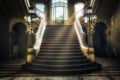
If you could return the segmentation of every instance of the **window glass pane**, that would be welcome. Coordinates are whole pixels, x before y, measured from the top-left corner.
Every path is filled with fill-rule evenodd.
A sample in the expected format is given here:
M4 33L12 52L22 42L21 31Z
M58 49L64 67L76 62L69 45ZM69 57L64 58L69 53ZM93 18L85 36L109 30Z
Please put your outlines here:
M68 18L68 14L67 7L65 7L64 10L64 20L67 20Z
M60 3L56 3L57 8L58 7L60 7L64 6L64 3L58 2Z
M45 6L42 4L36 4L36 8L41 11L44 12L44 10Z
M52 20L55 20L55 8L56 7L52 8Z
M52 0L52 3L55 3L61 1L59 0Z
M68 8L67 5L68 7L67 1L69 0L52 0L52 20L67 20L68 18Z
M52 19L53 21L54 16L54 12L52 7L52 17L51 15Z
M52 0L52 3L55 3L56 1L57 0Z
M60 0L60 2L68 3L67 2L67 0Z
M58 7L62 6L67 7L67 3L63 3L66 1L62 2L58 2L60 1L53 3L52 2L52 7Z
M37 16L42 17L44 16L43 12L44 13L45 6L42 4L36 4L35 7L37 8L36 11Z
M56 20L63 20L63 7L56 7Z
M59 2L61 0L56 0L56 2Z
M67 0L52 0L52 3L60 2L67 3Z

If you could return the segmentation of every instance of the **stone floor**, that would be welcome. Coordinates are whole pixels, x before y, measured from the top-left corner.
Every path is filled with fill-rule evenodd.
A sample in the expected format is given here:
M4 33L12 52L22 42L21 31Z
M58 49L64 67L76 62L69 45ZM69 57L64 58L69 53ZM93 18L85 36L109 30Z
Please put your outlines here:
M4 62L0 62L0 80L120 80L120 62L117 61L117 60L106 58L96 58L96 60L97 62L102 64L103 70L94 72L87 74L80 74L72 76L46 76L39 74L35 74L21 70L21 65L25 63L25 59L18 59L8 60Z

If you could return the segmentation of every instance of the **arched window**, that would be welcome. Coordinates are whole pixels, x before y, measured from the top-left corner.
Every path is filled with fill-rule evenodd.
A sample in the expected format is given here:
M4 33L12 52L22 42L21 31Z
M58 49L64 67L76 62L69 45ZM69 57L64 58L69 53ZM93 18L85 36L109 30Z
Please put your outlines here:
M36 9L36 14L40 17L41 16L42 18L45 10L45 5L40 3L38 3L35 5Z
M77 3L75 6L75 11L76 15L75 13L76 17L80 17L84 15L84 5L85 7L84 3Z
M52 0L52 20L67 20L68 18L68 3L67 5L68 1L69 0Z
M52 0L52 3L60 2L67 3L69 1L65 0Z

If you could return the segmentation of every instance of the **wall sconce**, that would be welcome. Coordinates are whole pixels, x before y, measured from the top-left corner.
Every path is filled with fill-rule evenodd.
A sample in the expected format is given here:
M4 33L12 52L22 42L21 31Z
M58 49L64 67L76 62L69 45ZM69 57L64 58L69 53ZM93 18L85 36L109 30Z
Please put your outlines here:
M91 20L96 20L97 18L97 16L93 13L92 8L93 7L87 7L87 8L84 15L84 19L85 23L86 23Z
M92 15L91 18L91 20L96 20L97 18L97 16L96 15Z
M88 6L90 7L87 7L86 13L90 14L93 13L92 8L93 7Z
M28 15L27 20L30 24L32 22L31 17L32 16L29 16Z
M87 23L89 19L87 16L84 16L84 22Z
M31 23L32 21L31 20L31 16L24 16L25 21Z

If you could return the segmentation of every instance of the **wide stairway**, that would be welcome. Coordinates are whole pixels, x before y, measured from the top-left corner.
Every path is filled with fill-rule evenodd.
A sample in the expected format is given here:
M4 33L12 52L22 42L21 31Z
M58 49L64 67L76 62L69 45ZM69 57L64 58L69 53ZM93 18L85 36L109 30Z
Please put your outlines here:
M91 72L102 69L101 68L101 65L95 62L92 62L84 56L81 50L79 43L74 27L71 25L47 25L44 35L40 50L39 54L38 55L33 61L34 62L28 63L22 66L23 69L29 71L42 74L49 75L69 75L80 74L88 72Z

